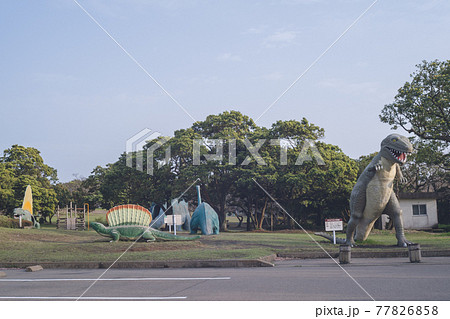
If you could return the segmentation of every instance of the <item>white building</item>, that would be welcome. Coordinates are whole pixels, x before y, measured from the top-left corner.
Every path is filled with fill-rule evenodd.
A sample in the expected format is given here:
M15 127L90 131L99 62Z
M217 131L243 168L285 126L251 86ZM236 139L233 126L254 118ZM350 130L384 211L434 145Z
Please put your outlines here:
M404 229L423 229L437 227L438 223L438 219L436 195L435 193L399 193L399 202L403 213Z
M428 229L437 227L438 223L438 218L436 197L436 193L399 193L398 197L400 206L403 213L403 221L405 229ZM382 220L383 230L389 221L389 216L382 214Z

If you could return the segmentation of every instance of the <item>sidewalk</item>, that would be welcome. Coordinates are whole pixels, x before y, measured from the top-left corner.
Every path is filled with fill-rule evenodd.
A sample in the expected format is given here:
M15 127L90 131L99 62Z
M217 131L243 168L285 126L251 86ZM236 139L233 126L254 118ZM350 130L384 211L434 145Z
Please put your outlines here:
M408 258L358 258L352 259L350 264L340 265L345 268L349 267L374 266L404 266L408 264L412 267L419 265L450 265L450 257L424 257L420 263L411 263ZM308 259L286 259L278 258L275 261L275 267L290 267L294 266L301 267L336 267L339 262L338 258L333 260L330 258Z
M324 252L308 252L306 253L285 253L275 254L255 259L231 259L209 260L188 260L166 261L119 261L110 268L150 269L151 268L238 268L261 267L270 267L279 266L281 261L285 264L297 264L303 267L317 267L336 266L336 263L331 260ZM393 252L364 252L352 253L351 264L345 265L345 267L372 265L381 265L410 263L407 250L401 250ZM39 263L33 262L27 262L5 263L0 262L0 269L17 268L23 269L29 266L39 265L46 269L105 269L110 267L113 262L43 262ZM450 251L422 251L422 262L419 264L450 264ZM338 262L338 252L330 255Z

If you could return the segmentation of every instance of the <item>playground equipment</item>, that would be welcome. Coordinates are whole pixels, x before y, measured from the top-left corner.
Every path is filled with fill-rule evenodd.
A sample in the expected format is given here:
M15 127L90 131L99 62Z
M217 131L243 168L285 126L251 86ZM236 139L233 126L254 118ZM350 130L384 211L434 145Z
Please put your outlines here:
M85 220L87 215L89 219L89 204L84 204L82 208L76 208L78 207L71 202L70 201L70 205L63 209L57 208L57 229L78 230L86 230L86 225Z
M191 218L190 225L191 230L191 234L196 234L199 228L203 235L213 235L219 234L219 221L217 213L214 210L208 203L202 202L201 197L200 190L200 186L197 186L198 206L195 210Z

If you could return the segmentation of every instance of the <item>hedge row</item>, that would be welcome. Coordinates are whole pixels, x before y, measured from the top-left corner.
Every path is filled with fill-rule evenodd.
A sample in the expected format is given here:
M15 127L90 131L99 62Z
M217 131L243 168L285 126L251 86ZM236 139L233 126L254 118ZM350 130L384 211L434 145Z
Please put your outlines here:
M16 219L10 218L6 216L0 216L0 227L9 228L20 228L19 223L19 219ZM22 226L25 227L29 226L33 226L33 223L29 221L25 220L22 220Z

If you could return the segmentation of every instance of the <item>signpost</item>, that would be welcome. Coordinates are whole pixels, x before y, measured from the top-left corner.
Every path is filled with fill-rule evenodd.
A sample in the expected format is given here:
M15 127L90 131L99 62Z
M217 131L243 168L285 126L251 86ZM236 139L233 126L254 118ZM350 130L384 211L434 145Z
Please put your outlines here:
M343 223L342 219L325 219L325 231L333 231L333 243L336 244L336 238L335 231L342 231L343 229Z
M176 235L176 227L177 225L181 225L182 221L181 220L181 215L170 215L165 217L164 218L164 224L165 222L168 226L169 224L169 231L170 233L171 229L172 224L174 228L174 235Z

